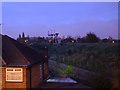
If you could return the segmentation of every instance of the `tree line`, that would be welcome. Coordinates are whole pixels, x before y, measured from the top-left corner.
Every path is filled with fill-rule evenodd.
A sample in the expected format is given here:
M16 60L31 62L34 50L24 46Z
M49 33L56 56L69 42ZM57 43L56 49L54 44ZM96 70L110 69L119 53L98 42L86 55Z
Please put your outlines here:
M119 40L116 40L109 36L108 38L100 39L97 35L92 32L90 32L85 35L87 36L82 37L78 37L75 39L74 37L70 36L69 36L66 38L61 38L61 44L66 43L96 43L101 42L108 43L106 42L114 43L118 41ZM54 43L52 42L48 42L53 39L46 37L28 37L30 36L25 37L24 31L21 36L19 33L19 37L16 39L20 42L25 43Z

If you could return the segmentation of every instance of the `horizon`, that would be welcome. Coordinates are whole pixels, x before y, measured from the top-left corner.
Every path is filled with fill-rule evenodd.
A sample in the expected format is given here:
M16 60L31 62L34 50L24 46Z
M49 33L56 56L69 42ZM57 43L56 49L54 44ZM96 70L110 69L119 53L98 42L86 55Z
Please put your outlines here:
M92 32L97 36L102 39L104 38L108 38L110 36L114 39L118 39L118 3L116 2L5 2L3 3L2 4L2 33L10 36L11 37L15 39L23 32L31 37L38 36L42 37L46 37L49 30L51 33L51 29L54 30L59 33L61 37L64 36L74 36L72 37L78 36L85 37L87 33Z

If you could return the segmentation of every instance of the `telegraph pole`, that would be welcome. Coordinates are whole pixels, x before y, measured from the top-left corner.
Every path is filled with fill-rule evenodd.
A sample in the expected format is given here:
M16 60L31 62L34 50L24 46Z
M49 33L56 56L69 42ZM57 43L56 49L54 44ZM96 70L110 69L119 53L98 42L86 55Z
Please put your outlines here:
M0 22L0 34L2 34L2 24Z

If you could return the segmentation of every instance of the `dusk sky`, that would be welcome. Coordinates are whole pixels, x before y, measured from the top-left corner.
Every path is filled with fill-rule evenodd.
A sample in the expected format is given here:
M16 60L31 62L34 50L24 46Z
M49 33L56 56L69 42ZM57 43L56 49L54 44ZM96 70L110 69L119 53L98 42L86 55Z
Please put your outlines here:
M98 37L103 38L107 38L110 36L115 39L118 38L118 3L116 2L75 2L77 3L69 2L63 2L65 3L59 2L34 2L5 2L2 5L2 33L5 34L6 34L16 39L20 33L21 34L23 32L31 37L36 36L44 36L46 37L48 33L48 31L51 31L51 29L55 29L55 31L60 33L60 36L67 36L69 35L74 37L76 36L80 36L82 37L86 35L86 33L90 32L94 32Z

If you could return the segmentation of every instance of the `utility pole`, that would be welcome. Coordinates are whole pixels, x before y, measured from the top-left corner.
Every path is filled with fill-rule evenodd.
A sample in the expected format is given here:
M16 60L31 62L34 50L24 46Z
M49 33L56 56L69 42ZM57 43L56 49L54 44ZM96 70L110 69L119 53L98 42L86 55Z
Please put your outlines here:
M2 34L2 24L0 22L0 34Z

